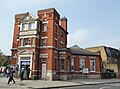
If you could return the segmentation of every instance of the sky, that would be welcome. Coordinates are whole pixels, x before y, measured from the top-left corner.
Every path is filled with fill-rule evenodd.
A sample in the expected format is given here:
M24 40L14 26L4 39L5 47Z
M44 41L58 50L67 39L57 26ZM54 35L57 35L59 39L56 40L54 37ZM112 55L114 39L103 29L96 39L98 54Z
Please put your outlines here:
M67 17L68 21L68 33L69 31L68 40L68 47L72 46L75 44L82 48L85 48L97 46L107 46L119 49L120 47L120 0L0 0L0 48L3 53L7 55L11 55L11 51L10 50L12 47L13 36L14 26L14 18L15 14L21 13L28 12L32 13L34 16L37 16L37 11L43 9L50 8L54 8L58 11L62 18L63 16Z

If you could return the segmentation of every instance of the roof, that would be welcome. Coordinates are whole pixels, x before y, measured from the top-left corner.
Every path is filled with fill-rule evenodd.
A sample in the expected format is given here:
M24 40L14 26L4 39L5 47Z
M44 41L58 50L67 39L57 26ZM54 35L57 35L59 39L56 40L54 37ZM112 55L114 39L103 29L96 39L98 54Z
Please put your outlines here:
M79 47L78 45L73 45L75 46L70 47L70 50L72 54L81 55L89 55L98 56L99 54L98 53L89 51Z
M21 14L17 14L16 13L15 18L20 18L27 14L28 13L22 13Z
M21 22L25 22L36 21L37 19L37 17L36 17L30 13L28 11L26 14L22 16L20 20Z

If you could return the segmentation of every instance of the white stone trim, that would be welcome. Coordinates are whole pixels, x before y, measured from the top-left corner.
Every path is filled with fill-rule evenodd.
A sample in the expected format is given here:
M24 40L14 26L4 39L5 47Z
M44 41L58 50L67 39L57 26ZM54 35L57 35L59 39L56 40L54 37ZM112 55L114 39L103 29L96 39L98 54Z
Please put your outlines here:
M79 56L79 58L86 58L86 56Z
M40 46L40 48L54 48L54 46Z
M45 37L41 37L41 39L47 39L48 37L46 35Z
M67 52L59 52L59 54L65 54Z
M43 21L42 24L47 24L49 22L47 21Z
M57 53L59 52L55 51L53 52Z
M21 57L30 57L30 60L23 60L26 61L30 61L30 75L29 76L31 77L32 63L33 54L27 54L25 55L19 55L18 58L19 69L20 69ZM20 70L18 72L20 75Z
M59 39L55 38L56 41L59 41L57 40Z
M46 54L40 54L40 58L48 58L48 53L44 53Z
M38 38L38 40L40 36L39 35L35 36L37 35L31 35L29 36L21 36L18 38L33 38L31 37Z

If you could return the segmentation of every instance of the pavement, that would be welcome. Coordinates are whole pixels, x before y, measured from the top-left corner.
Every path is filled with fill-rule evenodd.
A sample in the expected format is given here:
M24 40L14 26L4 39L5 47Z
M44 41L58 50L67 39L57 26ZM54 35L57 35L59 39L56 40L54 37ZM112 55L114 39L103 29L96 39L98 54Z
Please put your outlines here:
M0 89L14 89L12 88L17 89L44 89L55 88L70 87L81 86L92 85L105 84L112 83L110 84L115 83L120 83L120 79L78 79L74 80L62 81L56 81L42 80L26 80L20 81L20 79L16 78L15 79L16 83L14 85L13 83L7 84L7 82L8 78L4 77L0 77Z

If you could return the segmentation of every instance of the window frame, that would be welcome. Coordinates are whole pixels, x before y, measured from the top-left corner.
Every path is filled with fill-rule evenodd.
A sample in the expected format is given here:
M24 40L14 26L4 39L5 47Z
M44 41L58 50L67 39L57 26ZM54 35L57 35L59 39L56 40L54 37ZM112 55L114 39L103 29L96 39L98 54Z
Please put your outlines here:
M44 38L42 40L42 46L45 47L47 46L47 40L48 39ZM45 42L45 43L44 44L44 42Z
M64 71L64 59L60 59L60 70L63 71Z
M24 46L30 46L30 38L24 38ZM29 43L28 44L28 42L29 42Z
M72 57L71 62L71 71L74 71L74 67L75 57Z
M80 72L83 72L83 68L85 68L85 58L80 58L79 62ZM84 64L83 65L83 63L84 63Z
M90 72L95 72L96 71L96 67L95 66L96 66L95 61L95 59L91 58L90 61ZM91 69L91 63L94 63L94 67L93 65L94 69L94 70Z

